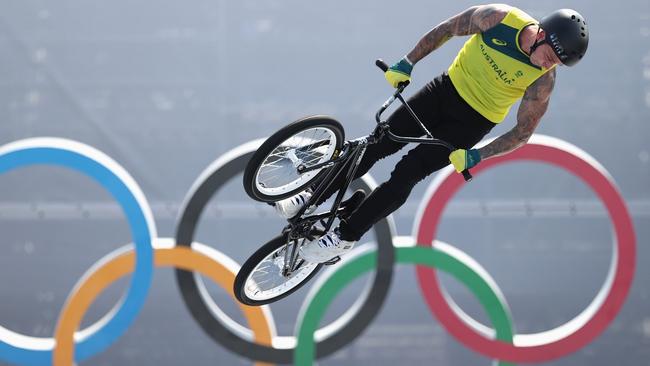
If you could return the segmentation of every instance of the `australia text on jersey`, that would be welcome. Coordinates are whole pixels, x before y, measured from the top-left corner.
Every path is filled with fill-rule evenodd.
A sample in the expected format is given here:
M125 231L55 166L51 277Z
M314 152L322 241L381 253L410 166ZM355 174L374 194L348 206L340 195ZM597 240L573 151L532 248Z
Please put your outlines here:
M511 85L515 82L517 78L523 76L523 72L518 70L514 78L507 78L508 72L501 69L499 66L490 55L487 51L485 46L481 43L480 45L481 51L485 58L489 63L492 68L499 77L500 80L509 85Z

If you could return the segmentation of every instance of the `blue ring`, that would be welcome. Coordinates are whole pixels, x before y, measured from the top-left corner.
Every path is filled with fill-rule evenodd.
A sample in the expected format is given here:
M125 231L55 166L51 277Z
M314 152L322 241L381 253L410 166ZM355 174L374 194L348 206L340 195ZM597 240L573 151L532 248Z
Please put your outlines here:
M122 179L108 167L81 152L55 147L44 147L27 147L0 155L0 174L13 169L35 164L58 165L82 172L91 177L108 190L121 206L131 229L136 255L135 269L133 273L130 286L118 309L103 326L76 345L75 360L82 361L106 349L126 331L142 308L152 280L153 266L152 234L149 228L149 222L141 205L132 191ZM29 366L52 365L52 350L39 350L22 348L11 345L0 339L0 359L6 362ZM151 221L152 231L154 227Z

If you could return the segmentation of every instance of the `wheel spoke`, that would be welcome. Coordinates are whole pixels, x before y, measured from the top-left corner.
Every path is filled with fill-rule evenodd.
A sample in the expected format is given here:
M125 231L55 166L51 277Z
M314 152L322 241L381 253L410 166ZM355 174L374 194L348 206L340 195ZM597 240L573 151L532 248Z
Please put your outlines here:
M261 261L251 272L244 285L244 290L247 296L252 299L258 301L271 299L279 296L291 290L302 283L317 268L317 264L309 263L305 263L301 266L288 277L284 277L281 273L282 269L277 260L280 255L283 260L284 256L281 252L285 246L281 246Z
M298 188L302 186L320 172L321 169L302 174L298 174L297 167L301 165L308 167L327 161L333 156L336 146L336 135L327 127L315 127L300 132L292 136L283 142L271 152L261 164L254 182L261 193L269 195L280 195Z

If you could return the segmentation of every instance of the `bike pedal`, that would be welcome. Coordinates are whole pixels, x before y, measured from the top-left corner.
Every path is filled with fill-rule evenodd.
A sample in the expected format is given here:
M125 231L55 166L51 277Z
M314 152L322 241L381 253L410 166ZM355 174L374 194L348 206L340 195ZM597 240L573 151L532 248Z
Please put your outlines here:
M328 261L321 263L324 265L333 265L337 263L341 260L340 256L336 256Z

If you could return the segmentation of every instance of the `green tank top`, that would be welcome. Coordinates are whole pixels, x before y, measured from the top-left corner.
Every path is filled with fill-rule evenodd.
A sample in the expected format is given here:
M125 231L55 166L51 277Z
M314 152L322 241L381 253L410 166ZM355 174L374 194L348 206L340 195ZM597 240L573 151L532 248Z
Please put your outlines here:
M449 68L448 73L452 82L460 95L469 105L489 120L495 123L499 123L505 118L513 104L523 96L527 87L549 70L536 66L531 63L528 55L519 46L519 35L526 26L537 23L537 21L519 9L513 8L499 24L484 32L474 35L466 42Z

